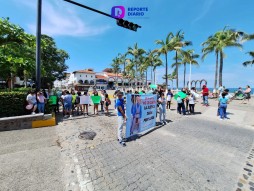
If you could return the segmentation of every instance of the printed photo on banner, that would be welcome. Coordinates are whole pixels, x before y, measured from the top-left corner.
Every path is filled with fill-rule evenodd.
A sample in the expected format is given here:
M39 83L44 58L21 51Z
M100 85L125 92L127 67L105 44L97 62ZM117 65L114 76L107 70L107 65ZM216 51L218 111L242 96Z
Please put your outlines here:
M126 100L127 98L126 111L127 118L126 127L126 137L129 137L133 135L137 134L155 126L156 120L156 95L132 95L128 94Z

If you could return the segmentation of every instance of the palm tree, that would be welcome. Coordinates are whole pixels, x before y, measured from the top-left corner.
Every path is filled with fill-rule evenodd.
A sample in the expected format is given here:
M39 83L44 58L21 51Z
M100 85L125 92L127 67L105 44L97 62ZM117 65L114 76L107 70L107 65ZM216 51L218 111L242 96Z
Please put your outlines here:
M194 50L189 50L185 51L183 49L179 55L178 60L180 61L179 65L183 65L184 67L184 78L183 87L185 87L186 81L186 66L187 64L191 64L194 65L199 66L198 62L195 59L199 58L199 55L198 54L194 54ZM172 64L173 69L174 68L176 64L174 64L176 63Z
M252 52L248 52L248 53L252 58L253 59L249 61L245 61L243 64L243 66L247 67L249 65L253 65L254 63L254 52L250 51Z
M123 64L123 75L125 73L126 59L126 54L120 54L119 52L118 57L119 61L122 66Z
M136 79L135 77L136 84L135 84L137 87L137 82L139 77L138 70L139 63L140 63L138 59L139 59L139 57L143 55L143 54L147 52L143 49L139 48L137 43L135 43L133 49L132 47L128 47L128 53L127 51L126 55L132 55L134 58L133 62L134 61L135 69L135 73Z
M182 50L181 49L186 46L192 45L192 42L190 41L184 41L184 32L181 31L181 30L176 33L176 34L173 38L172 44L171 45L175 51L175 63L178 63L178 54L182 52ZM179 79L178 74L178 64L175 65L176 69L176 87L178 90L178 83Z
M219 58L220 59L219 72L219 83L220 87L222 85L223 65L223 60L225 56L224 49L227 47L237 47L241 49L242 47L242 43L241 45L240 40L246 36L245 33L244 33L240 31L236 31L232 29L227 29L227 31L225 26L223 30L224 31L219 31L214 34L213 36L209 37L207 41L202 44L204 47L202 51L203 53L203 57L204 59L208 53L215 52L216 54L216 62ZM217 70L217 65L216 68Z
M219 58L219 50L217 46L217 41L218 41L215 36L212 36L208 37L207 41L203 42L202 45L204 48L202 50L203 55L202 56L202 61L204 61L204 60L207 56L209 54L213 52L215 52L216 58L215 73L214 88L215 90L217 86L218 74Z
M135 80L135 71L134 67L135 65L132 59L128 59L130 60L127 60L127 64L125 69L126 69L125 77L127 78L130 83L131 81L131 88L132 86L132 82L134 78Z
M154 76L153 82L155 85L156 81L156 71L157 67L163 66L163 63L159 56L160 55L154 55L153 60L153 66L152 64L153 70L153 74L154 72L153 78Z
M116 74L116 79L117 85L118 87L118 73L121 72L120 63L121 65L121 61L117 56L116 58L111 61L113 61L111 65L112 68L114 73Z
M167 36L165 41L161 40L156 40L155 43L162 46L161 47L161 48L154 50L154 52L158 52L159 56L160 54L164 54L165 56L166 67L165 70L166 70L165 72L165 76L168 76L168 57L167 53L170 51L172 51L171 45L173 36L173 34L171 31ZM166 86L168 86L168 78L165 78ZM155 80L155 77L154 78Z
M176 71L173 71L172 74L168 74L167 79L171 81L172 83L172 84L171 88L173 88L173 80L176 79ZM161 78L166 79L166 76L165 75Z

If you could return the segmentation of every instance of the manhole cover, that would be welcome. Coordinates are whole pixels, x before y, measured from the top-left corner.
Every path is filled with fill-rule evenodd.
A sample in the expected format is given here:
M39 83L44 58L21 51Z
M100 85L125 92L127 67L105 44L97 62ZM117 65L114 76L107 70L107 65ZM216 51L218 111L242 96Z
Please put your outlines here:
M93 140L96 135L96 133L92 131L87 131L80 133L81 134L77 137L80 139L87 140Z

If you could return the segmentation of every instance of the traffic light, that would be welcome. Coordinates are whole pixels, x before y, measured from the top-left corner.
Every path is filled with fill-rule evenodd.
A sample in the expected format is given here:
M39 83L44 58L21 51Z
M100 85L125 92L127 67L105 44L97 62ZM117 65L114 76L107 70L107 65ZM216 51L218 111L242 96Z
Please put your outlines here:
M131 30L136 31L137 31L138 28L140 28L142 27L138 25L133 23L126 20L121 19L117 19L117 25Z

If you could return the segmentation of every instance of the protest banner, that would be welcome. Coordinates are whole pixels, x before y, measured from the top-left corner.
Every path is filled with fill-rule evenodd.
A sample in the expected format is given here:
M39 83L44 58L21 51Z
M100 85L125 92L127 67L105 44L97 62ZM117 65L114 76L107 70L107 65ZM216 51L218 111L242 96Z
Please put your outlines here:
M91 97L93 104L100 104L101 98L100 96L91 96Z
M90 102L90 96L86 95L88 96L82 95L84 96L80 96L80 104L90 104L91 100Z
M126 114L127 118L126 127L126 138L144 131L154 127L156 123L156 115L157 99L157 95L134 95L128 94L126 98L127 103L126 104Z

